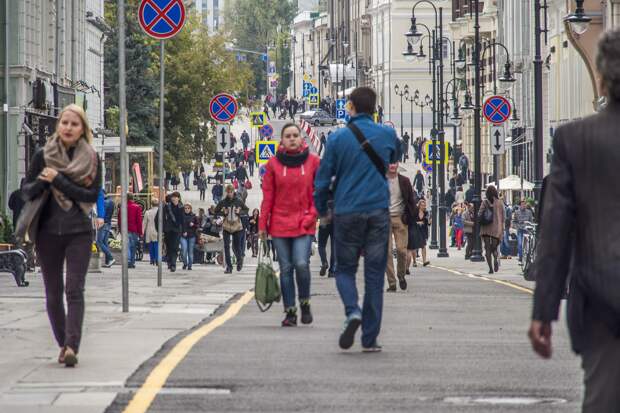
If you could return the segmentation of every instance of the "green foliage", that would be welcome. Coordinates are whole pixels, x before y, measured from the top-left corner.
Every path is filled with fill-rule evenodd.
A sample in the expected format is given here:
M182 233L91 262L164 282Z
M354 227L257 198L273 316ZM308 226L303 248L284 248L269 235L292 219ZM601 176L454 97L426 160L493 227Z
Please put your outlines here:
M6 213L0 211L0 243L14 243L13 229L13 225L10 219Z
M289 0L232 0L226 4L226 29L237 46L244 49L264 52L271 41L276 40L278 47L278 58L276 63L281 77L280 90L286 89L287 82L290 70L290 55L289 49L282 48L282 42L278 40L287 33L297 11L296 3ZM247 55L248 62L252 68L254 75L254 86L259 93L266 93L266 63L262 61L258 55ZM278 35L277 28L279 24L281 28L280 35ZM269 57L275 61L275 53Z

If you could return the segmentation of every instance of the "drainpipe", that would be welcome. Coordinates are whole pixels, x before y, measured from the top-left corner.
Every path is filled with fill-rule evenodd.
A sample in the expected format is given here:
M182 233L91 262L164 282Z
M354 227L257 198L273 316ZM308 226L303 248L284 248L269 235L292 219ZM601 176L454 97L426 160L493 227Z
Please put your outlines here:
M5 8L4 12L5 14L4 29L5 27L4 60L4 105L3 109L5 114L5 118L4 131L5 135L4 144L4 164L5 162L3 197L1 206L2 210L6 210L5 206L8 205L9 169L9 123L10 119L9 110L9 74L10 76L9 64L9 0L4 1Z
M77 71L76 64L77 64L76 53L77 48L76 45L76 25L75 0L71 0L71 80L73 83L76 82Z

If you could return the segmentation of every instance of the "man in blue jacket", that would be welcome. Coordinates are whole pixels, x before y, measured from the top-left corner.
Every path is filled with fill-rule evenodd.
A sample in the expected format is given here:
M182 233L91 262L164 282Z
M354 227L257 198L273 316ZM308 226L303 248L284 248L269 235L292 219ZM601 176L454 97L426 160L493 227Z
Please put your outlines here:
M372 119L376 103L376 94L371 88L362 87L354 90L349 97L351 119L348 127L334 132L327 141L326 150L315 180L315 204L321 217L326 216L328 211L327 203L332 177L335 177L334 202L334 232L336 259L336 282L346 313L345 327L339 341L340 348L347 349L352 346L357 329L362 325L362 346L364 352L374 352L382 350L377 341L381 324L383 301L384 275L386 270L390 221L389 207L390 195L385 173L388 164L396 162L400 156L400 146L394 130L374 123ZM365 292L363 310L359 306L355 275L358 268L358 261L363 251L365 259L364 277L365 281ZM351 124L358 128L383 165L379 165L373 162L352 131Z
M108 268L112 266L115 262L109 248L109 236L111 229L113 212L114 214L115 205L113 201L102 189L97 204L98 223L97 240L97 245L100 251L104 252L105 258L105 262L103 266Z

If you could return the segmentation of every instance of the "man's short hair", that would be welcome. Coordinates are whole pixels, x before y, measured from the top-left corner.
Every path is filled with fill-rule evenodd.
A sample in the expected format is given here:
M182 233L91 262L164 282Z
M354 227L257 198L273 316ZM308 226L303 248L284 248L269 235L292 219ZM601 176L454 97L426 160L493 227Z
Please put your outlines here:
M363 113L372 115L375 112L376 100L377 97L375 92L372 88L366 87L358 87L353 91L349 97L349 99L353 105L357 113Z

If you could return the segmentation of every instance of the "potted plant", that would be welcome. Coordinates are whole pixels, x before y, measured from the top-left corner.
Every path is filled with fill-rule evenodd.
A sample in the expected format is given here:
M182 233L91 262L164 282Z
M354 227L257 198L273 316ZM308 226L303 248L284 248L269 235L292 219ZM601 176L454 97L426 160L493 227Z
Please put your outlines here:
M113 256L117 263L121 263L122 261L122 241L119 239L110 239L108 244L111 252Z
M10 218L4 213L0 213L0 251L4 251L12 249L13 245L13 227Z

